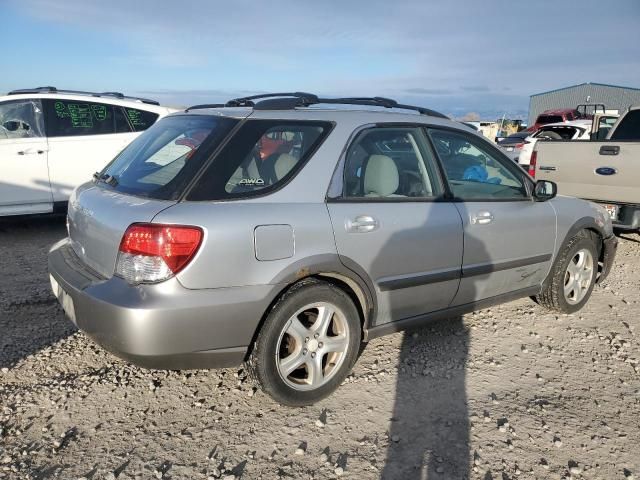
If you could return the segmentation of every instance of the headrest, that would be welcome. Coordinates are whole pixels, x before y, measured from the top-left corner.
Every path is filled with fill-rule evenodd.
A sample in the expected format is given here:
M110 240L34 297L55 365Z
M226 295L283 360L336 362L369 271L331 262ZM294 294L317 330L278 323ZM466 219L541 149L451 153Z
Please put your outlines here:
M294 168L298 161L297 157L285 153L280 155L275 162L274 166L275 174L277 180L281 180L285 176Z
M397 167L395 163L390 157L383 155L371 155L367 163L364 178L364 194L367 196L380 196L385 197L394 194L398 188L399 184L399 176Z

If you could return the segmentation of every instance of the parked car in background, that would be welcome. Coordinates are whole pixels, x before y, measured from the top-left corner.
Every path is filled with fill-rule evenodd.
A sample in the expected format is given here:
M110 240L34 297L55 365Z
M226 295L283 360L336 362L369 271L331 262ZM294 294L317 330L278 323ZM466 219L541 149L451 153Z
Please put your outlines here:
M155 123L157 119L176 110L159 106L158 102L147 99L128 97L116 92L95 93L59 90L52 86L33 89L15 90L0 98L0 216L46 213L65 207L70 194L75 187L89 180L94 172L99 171L139 134Z
M595 284L608 276L617 243L606 211L583 200L556 196L553 182L535 182L492 143L438 112L381 98L325 99L311 94L293 93L256 96L232 100L223 108L198 107L168 116L146 131L93 179L74 191L68 209L69 237L53 246L48 256L52 289L70 319L99 344L129 361L146 367L175 369L232 366L245 362L266 392L286 405L308 405L328 395L342 383L359 355L363 341L521 297L534 296L540 305L564 313L576 312L587 302ZM259 154L265 138L287 139L269 156ZM177 140L194 146L186 153L173 150ZM352 108L328 109L322 105L348 104Z
M586 142L537 142L531 160L530 173L538 179L551 180L557 183L559 192L563 194L591 200L604 206L611 218L616 229L640 232L640 106L632 108L620 117L609 133L607 140L594 140Z
M523 147L524 147L526 138L532 134L526 131L521 131L512 134L504 138L497 140L497 144L506 155L517 163L518 162L518 158Z
M555 123L566 122L576 120L582 117L581 113L576 109L571 108L569 109L561 109L547 110L538 115L533 125L527 128L527 131L534 133L544 125Z
M555 123L544 125L534 133L526 137L518 153L518 163L526 168L529 166L531 155L538 140L569 140L590 139L592 120L575 120L575 121Z

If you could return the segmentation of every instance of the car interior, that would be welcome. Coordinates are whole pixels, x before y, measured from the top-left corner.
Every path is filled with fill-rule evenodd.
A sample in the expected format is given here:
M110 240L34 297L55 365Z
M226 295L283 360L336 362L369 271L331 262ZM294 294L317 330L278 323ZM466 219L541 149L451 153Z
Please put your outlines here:
M426 167L414 135L406 130L380 129L374 129L364 135L349 149L345 166L345 196L350 197L433 197L434 193L430 175Z

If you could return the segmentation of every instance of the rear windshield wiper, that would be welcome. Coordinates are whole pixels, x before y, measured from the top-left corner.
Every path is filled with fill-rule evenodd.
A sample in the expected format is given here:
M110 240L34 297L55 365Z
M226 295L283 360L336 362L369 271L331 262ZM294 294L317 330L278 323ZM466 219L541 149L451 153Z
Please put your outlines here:
M119 183L117 177L112 175L107 175L104 179L105 183L113 187L116 187L118 184Z

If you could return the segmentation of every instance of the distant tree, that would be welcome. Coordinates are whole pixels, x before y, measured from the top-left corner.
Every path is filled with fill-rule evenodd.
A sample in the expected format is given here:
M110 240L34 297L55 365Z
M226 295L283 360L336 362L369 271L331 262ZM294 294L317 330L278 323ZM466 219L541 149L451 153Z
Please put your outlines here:
M480 120L480 116L478 113L474 112L467 112L461 119L461 121L478 121Z

